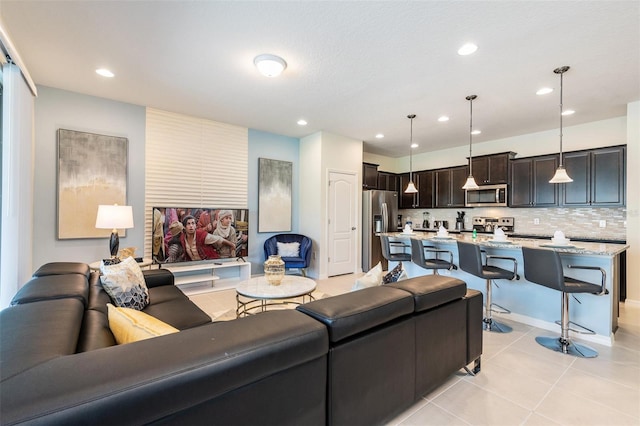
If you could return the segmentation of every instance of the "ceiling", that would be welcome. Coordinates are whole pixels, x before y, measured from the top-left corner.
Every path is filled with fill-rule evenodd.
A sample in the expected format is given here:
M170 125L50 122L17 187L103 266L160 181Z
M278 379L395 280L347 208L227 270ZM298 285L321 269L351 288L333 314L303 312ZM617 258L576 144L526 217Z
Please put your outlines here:
M409 155L409 114L416 114L413 131L416 153L469 144L469 102L464 98L473 93L479 97L473 103L474 128L482 129L474 143L557 128L559 124L559 78L552 70L565 64L572 67L564 76L564 108L577 111L563 120L566 126L626 115L626 104L640 99L640 2L636 1L279 1L0 1L0 17L36 84L214 120L297 138L323 131L364 141L364 152L396 157ZM254 69L253 57L265 53L280 55L289 65L279 78L265 78ZM474 55L459 56L456 49L470 40L480 47ZM115 78L104 79L93 72L102 66L115 72ZM534 92L545 85L556 89L551 95L537 96ZM441 114L451 117L445 124L436 121ZM309 123L304 128L295 123L302 117ZM377 133L384 133L384 139L375 139Z

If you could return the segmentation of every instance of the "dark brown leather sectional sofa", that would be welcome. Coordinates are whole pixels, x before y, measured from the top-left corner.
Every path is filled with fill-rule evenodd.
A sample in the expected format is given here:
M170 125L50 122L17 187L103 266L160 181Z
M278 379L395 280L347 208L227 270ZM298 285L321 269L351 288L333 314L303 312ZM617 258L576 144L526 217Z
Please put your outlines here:
M226 322L214 322L173 285L173 275L163 270L144 271L152 303L144 311L178 328L181 332L125 345L116 345L107 323L106 306L110 299L86 264L56 263L44 265L13 299L12 305L0 312L0 422L4 424L96 424L267 425L380 424L409 407L413 402L445 381L452 374L471 363L479 372L482 347L482 295L455 278L431 275L315 301L291 310L279 310Z

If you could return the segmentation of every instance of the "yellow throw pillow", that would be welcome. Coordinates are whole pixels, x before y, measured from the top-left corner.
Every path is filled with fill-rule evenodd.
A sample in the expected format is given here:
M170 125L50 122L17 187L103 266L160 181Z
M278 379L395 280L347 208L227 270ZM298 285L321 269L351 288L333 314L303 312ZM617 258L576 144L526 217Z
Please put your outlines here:
M143 312L129 308L116 307L111 304L107 304L109 326L118 344L124 344L173 333L180 331L162 321Z

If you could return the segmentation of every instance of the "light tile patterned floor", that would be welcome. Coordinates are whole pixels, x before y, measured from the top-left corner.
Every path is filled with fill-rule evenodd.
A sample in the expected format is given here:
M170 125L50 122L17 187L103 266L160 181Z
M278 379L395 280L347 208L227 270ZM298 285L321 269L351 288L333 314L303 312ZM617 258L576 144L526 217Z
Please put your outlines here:
M599 357L591 359L580 359L560 354L544 348L534 341L537 335L553 335L553 333L509 320L509 316L501 316L501 321L515 328L512 333L502 334L485 332L481 373L474 378L461 371L387 424L392 425L586 425L640 425L640 306L621 304L618 330L612 348L587 342L599 352ZM191 296L192 300L213 317L234 311L236 304L234 290L229 290ZM346 275L318 281L317 295L337 295L350 290L357 275Z

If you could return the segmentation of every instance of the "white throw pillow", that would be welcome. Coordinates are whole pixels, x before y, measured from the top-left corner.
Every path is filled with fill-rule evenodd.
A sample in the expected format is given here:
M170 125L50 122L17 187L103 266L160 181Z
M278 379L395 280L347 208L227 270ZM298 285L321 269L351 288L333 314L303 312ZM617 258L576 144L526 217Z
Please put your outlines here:
M300 242L285 243L277 242L277 246L278 254L282 257L299 257L300 249Z
M149 304L149 292L142 271L134 258L128 257L119 263L111 265L105 265L103 261L100 268L102 273L101 278L102 286L109 295L116 306L142 310Z
M380 261L375 267L370 270L363 276L356 280L352 288L352 291L382 285L383 272L382 267Z

